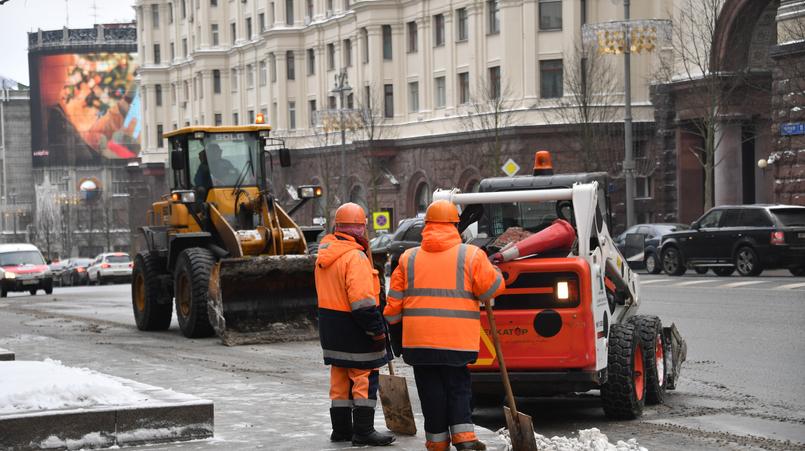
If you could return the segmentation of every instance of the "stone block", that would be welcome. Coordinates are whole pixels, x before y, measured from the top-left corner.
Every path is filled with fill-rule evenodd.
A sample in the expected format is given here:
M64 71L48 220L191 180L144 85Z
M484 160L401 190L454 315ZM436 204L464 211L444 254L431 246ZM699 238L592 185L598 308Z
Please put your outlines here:
M50 412L12 416L0 416L0 444L11 449L31 449L46 448L48 444L58 447L58 443L65 443L69 441L78 441L90 434L98 434L93 440L104 441L109 447L114 444L116 413L113 409L103 411L65 412Z
M15 360L15 353L12 351L7 350L2 348L0 348L0 361L11 361Z

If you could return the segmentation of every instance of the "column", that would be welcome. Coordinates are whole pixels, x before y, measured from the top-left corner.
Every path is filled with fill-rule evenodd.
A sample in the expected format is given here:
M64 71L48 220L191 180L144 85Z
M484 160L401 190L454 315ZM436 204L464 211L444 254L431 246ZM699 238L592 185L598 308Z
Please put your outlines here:
M726 204L742 204L742 175L741 171L742 165L742 136L741 132L742 128L740 123L722 122L717 125L715 140L716 146L714 160L715 164L714 173L714 206Z

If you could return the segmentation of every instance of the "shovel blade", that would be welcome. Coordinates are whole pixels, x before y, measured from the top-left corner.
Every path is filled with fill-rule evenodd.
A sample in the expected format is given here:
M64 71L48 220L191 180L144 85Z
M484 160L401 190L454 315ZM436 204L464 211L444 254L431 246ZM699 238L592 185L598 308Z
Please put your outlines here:
M415 435L417 431L406 381L404 377L379 374L379 393L387 428L392 432L405 435Z
M516 417L508 407L504 406L504 412L506 419L507 427L509 432L513 451L538 451L534 433L532 420L530 416L516 411Z

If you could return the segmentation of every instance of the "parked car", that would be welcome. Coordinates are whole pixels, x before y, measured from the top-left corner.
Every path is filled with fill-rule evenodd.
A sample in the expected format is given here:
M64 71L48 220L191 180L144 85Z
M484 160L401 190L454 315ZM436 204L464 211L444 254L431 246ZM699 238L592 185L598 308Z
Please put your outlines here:
M1 244L0 249L0 297L6 297L8 292L28 291L31 295L35 295L38 289L44 290L47 294L51 294L53 290L53 279L48 265L37 247L30 244Z
M404 219L399 223L397 230L391 238L387 245L388 272L389 276L397 267L399 258L405 250L420 245L422 240L422 231L425 225L424 218L419 217Z
M757 276L765 269L787 268L795 276L805 276L805 207L781 205L742 205L738 206L721 206L711 209L691 225L691 230L669 233L664 237L661 248L661 258L663 270L670 275L682 275L689 267L701 270L712 269L718 276L729 276L736 270L743 276Z
M385 233L372 238L369 242L372 253L374 265L382 270L387 260L387 254L388 246L394 234Z
M633 269L644 269L651 274L657 274L661 272L662 267L660 263L659 248L663 236L672 232L690 229L688 225L675 223L657 223L655 224L639 224L631 227L621 234L614 238L614 242L619 251L627 260L629 267ZM642 235L644 239L643 241L642 252L632 252L627 246L626 237L633 234Z
M51 272L53 282L55 286L61 286L61 275L68 265L69 265L70 261L69 259L65 259L50 263L48 266Z
M93 259L87 258L72 258L68 265L62 272L60 278L61 286L70 286L87 285L89 281L87 271L88 266L93 263Z
M130 256L125 253L115 252L117 253L108 253L100 254L87 269L88 277L88 281L90 285L96 284L101 285L111 281L115 281L130 282L132 274L132 262Z

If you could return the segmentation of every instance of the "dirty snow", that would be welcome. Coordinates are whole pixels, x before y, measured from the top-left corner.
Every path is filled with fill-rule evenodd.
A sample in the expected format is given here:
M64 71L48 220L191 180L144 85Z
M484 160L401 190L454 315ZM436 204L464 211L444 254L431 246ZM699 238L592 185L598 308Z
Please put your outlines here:
M632 438L626 441L619 441L614 444L610 443L608 437L596 428L592 428L578 431L578 438L572 438L555 436L548 438L537 433L534 433L538 449L542 451L647 451L646 447L641 447L636 440ZM512 450L511 442L508 430L504 428L497 431L498 436L506 445L508 451Z
M16 361L0 362L0 414L15 414L45 410L92 407L96 406L140 404L151 400L148 396L138 392L122 383L117 379L85 368L75 368L62 365L60 361L47 359L43 361Z
M48 438L38 444L36 447L42 449L51 449L56 448L61 449L66 448L70 450L88 448L109 447L114 444L114 439L109 437L104 436L97 432L87 434L78 439L61 439L54 435L49 436Z

